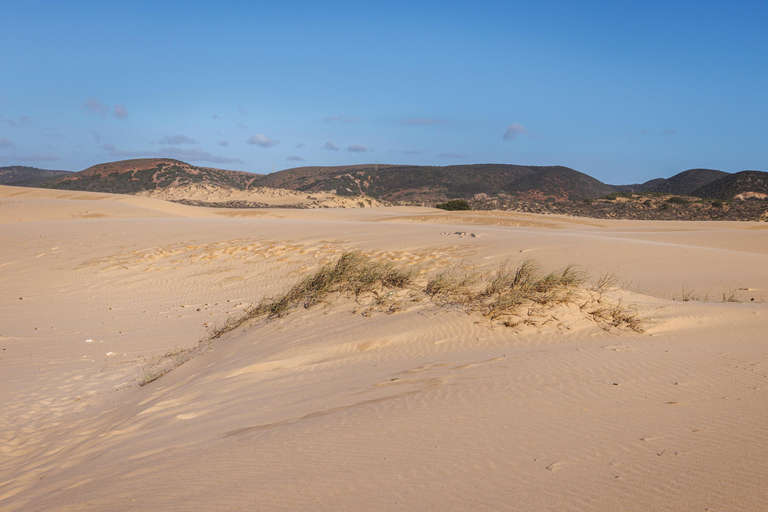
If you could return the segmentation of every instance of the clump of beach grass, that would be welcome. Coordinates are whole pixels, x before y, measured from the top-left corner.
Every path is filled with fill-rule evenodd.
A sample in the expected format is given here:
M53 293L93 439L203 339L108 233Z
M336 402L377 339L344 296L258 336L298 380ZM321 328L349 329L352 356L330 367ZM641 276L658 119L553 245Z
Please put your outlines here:
M633 308L607 299L605 295L615 283L614 275L604 275L590 287L586 287L587 275L572 265L546 274L536 261L526 260L514 268L506 260L496 271L491 273L463 272L453 268L424 278L415 266L396 266L392 261L382 261L360 251L349 251L302 279L284 294L266 298L240 316L227 318L224 323L211 329L196 346L189 349L177 349L155 359L146 366L140 386L149 383L198 354L208 350L212 341L256 318L277 319L301 308L307 309L345 295L363 304L365 317L377 310L393 313L425 299L438 307L458 308L469 314L480 315L493 323L513 327L523 324L541 325L555 318L555 309L561 306L575 305L588 318L605 330L613 328L643 332L642 320Z
M398 268L391 262L381 262L359 251L351 251L342 254L336 262L323 266L314 273L304 278L284 295L262 301L252 312L253 316L267 315L272 318L280 317L299 307L309 308L324 301L329 295L352 294L357 298L366 293L373 293L386 289L404 288L411 284L417 272L413 267Z

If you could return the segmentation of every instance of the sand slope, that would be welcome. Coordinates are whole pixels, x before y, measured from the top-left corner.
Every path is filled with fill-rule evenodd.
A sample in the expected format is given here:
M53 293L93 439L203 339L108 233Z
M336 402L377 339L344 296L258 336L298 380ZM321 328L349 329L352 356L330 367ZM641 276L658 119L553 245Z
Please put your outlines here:
M450 213L416 208L337 210L222 211L187 207L149 198L0 187L0 412L0 510L765 510L768 506L768 348L764 330L768 324L768 232L762 224L604 221L507 213ZM482 270L531 257L552 269L575 262L596 277L605 271L619 275L617 295L646 317L646 333L605 332L592 323L563 313L559 325L517 331L488 324L462 312L415 306L397 313L362 316L352 300L295 312L277 321L252 323L215 341L208 351L144 387L138 386L147 360L197 343L209 328L264 297L282 292L299 278L351 247L394 261L418 264L426 271L458 265ZM724 292L744 302L719 303Z

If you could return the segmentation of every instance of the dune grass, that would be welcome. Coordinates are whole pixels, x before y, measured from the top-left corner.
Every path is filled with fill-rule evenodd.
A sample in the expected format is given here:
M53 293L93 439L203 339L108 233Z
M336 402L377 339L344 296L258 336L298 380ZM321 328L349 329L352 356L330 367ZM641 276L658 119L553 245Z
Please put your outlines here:
M517 268L504 261L494 273L467 273L452 269L425 278L414 266L398 266L390 261L383 261L360 251L344 252L335 262L325 265L302 279L284 294L266 298L240 316L230 317L222 324L213 328L192 349L176 350L158 358L146 368L140 386L149 383L208 348L212 341L256 318L277 319L300 309L307 309L345 295L368 305L364 315L378 309L392 313L401 310L404 302L395 302L384 309L392 296L403 290L408 291L406 305L426 300L438 307L458 308L472 315L479 315L491 322L511 327L541 324L541 318L555 318L554 310L561 305L576 305L585 317L594 321L605 330L616 328L642 332L642 320L632 308L606 299L605 294L615 283L613 276L603 276L590 288L586 287L587 274L571 266L546 274L534 260L524 260Z

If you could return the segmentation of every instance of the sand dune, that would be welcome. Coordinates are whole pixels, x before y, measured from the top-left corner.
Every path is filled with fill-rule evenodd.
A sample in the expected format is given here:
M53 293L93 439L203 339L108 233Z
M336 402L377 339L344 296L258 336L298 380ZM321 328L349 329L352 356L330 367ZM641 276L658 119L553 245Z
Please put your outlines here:
M501 212L445 212L423 208L287 210L224 210L188 207L155 198L0 187L0 391L0 510L22 510L752 510L768 510L768 304L768 232L758 223L611 221ZM458 310L414 303L393 314L362 315L360 305L349 297L270 321L256 320L206 345L203 353L149 384L139 387L151 360L194 346L212 328L267 296L280 294L301 278L351 248L368 252L383 260L418 266L425 273L460 267L480 272L532 258L549 270L576 263L595 279L607 271L618 276L612 296L644 317L645 333L607 330L565 308L557 313L558 322L512 330Z

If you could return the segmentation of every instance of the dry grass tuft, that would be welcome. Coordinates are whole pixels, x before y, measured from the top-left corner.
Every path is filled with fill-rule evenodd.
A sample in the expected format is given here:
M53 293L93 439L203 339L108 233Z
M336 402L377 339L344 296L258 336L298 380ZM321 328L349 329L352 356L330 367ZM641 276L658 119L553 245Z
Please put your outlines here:
M479 314L492 322L511 327L526 325L539 327L556 320L556 308L565 305L577 305L584 316L593 320L602 328L608 330L612 328L642 332L642 320L634 309L606 299L605 294L614 286L615 278L611 275L604 275L589 288L585 287L587 276L572 265L546 275L535 261L526 260L516 267L510 267L507 261L502 263L496 272L486 275L448 270L421 280L419 287L415 283L419 273L414 266L399 268L389 261L383 262L359 251L344 252L334 263L327 264L302 279L285 294L265 299L239 317L230 317L221 325L214 328L193 348L172 351L152 361L146 366L140 385L149 383L198 354L208 350L212 341L257 317L279 318L302 307L307 309L324 302L331 296L352 295L362 307L362 314L368 316L376 311L394 313L425 299L439 307L459 308L469 314Z
M300 307L309 308L323 301L331 294L352 293L357 298L366 293L378 292L383 289L404 288L411 284L416 273L414 268L397 269L391 262L381 262L373 260L370 256L357 251L343 253L336 263L325 265L313 274L304 278L284 295L263 301L252 311L252 316L259 316L265 314L272 318L283 316L289 311Z

